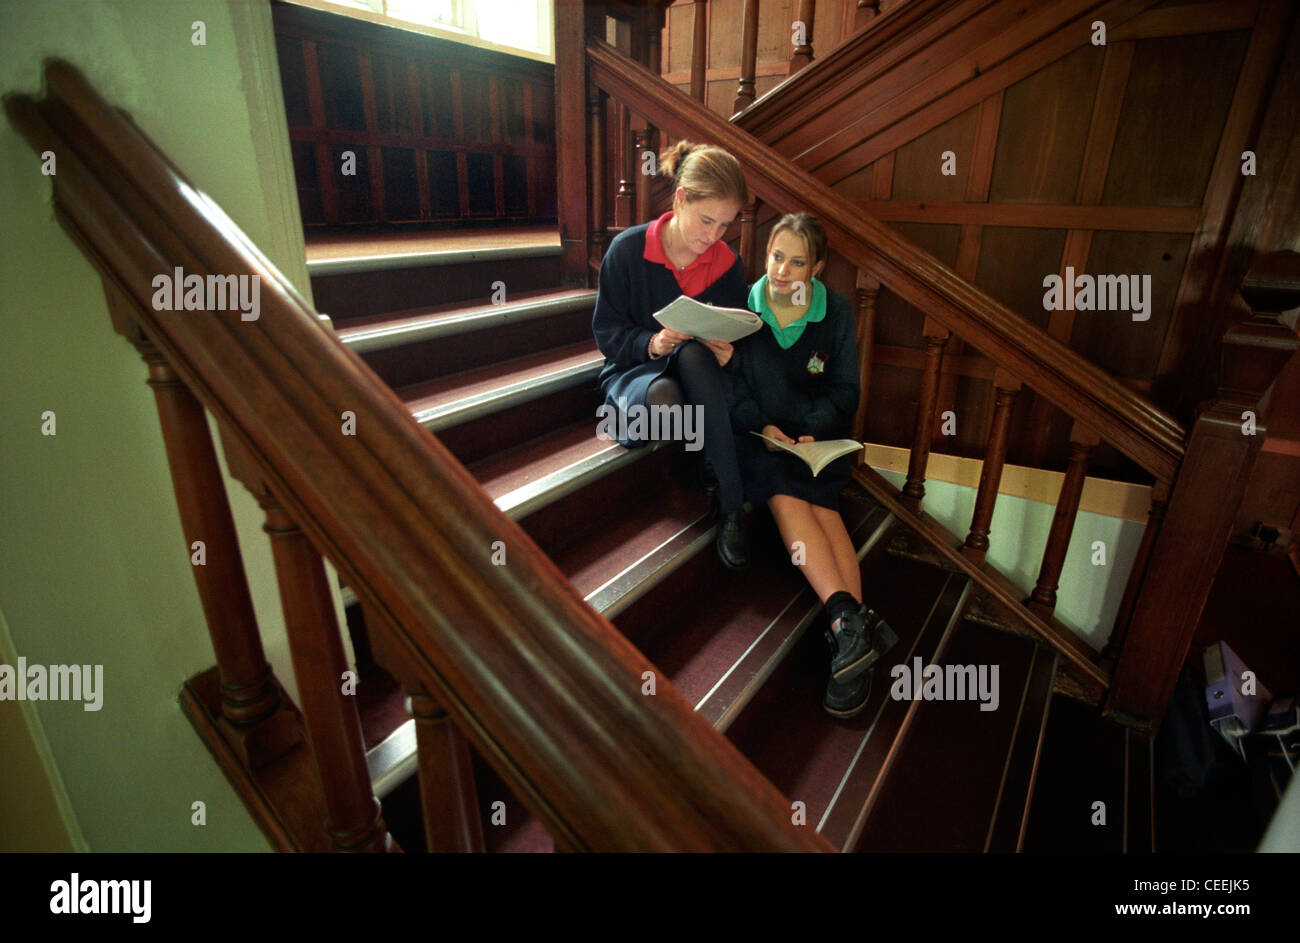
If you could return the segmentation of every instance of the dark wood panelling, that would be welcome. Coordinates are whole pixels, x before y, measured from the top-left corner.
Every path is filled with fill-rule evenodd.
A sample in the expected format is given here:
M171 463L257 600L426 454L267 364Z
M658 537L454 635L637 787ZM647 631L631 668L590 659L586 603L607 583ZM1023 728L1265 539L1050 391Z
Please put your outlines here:
M1249 33L1215 33L1138 41L1101 203L1185 206L1200 206L1249 39Z
M965 190L972 163L978 108L972 108L896 150L892 187L893 197L900 200L962 200ZM942 173L942 156L947 150L955 154L955 175L947 176Z
M544 64L306 8L277 3L272 7L301 203L306 225L392 224L478 220L550 221L556 214L554 69ZM341 175L340 157L345 150L356 154L356 177ZM314 148L310 161L303 145Z
M1048 274L1056 273L1065 241L1065 231L988 226L984 228L981 237L980 261L974 282L1027 319L1031 324L1046 329L1050 313L1043 306L1043 280Z
M1099 232L1094 234L1086 271L1090 274L1150 274L1149 321L1133 321L1131 313L1110 311L1077 311L1069 345L1115 376L1151 379L1168 329L1179 281L1185 266L1190 241L1188 236L1165 234Z
M739 63L741 50L741 31L743 5L741 0L710 0L707 4L709 20L708 37L708 66L719 66L724 63Z
M1077 50L1006 89L1001 116L998 148L988 197L992 202L1063 203L1073 202L1089 126L1089 121L1104 53L1101 48L1089 46Z

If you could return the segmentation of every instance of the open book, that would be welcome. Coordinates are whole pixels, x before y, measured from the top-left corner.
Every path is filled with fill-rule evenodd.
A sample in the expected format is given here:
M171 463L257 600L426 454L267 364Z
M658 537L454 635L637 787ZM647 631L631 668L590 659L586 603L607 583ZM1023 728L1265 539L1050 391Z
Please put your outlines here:
M708 341L713 340L731 343L759 330L763 324L762 319L756 314L747 310L712 306L682 294L652 316L665 328Z
M826 440L792 444L779 441L756 431L752 433L781 449L798 457L807 463L814 476L818 475L826 466L840 457L861 451L864 447L862 443L849 439Z

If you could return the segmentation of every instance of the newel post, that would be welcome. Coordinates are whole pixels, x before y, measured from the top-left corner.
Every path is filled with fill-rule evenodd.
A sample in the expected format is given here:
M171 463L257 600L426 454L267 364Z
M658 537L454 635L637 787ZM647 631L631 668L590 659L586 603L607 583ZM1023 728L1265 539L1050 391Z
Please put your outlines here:
M1146 578L1138 594L1105 708L1107 713L1153 729L1159 725L1187 655L1265 435L1264 419L1273 382L1300 344L1296 334L1272 316L1257 315L1229 329L1222 342L1218 397L1203 407L1194 424L1173 488L1166 515L1152 550Z

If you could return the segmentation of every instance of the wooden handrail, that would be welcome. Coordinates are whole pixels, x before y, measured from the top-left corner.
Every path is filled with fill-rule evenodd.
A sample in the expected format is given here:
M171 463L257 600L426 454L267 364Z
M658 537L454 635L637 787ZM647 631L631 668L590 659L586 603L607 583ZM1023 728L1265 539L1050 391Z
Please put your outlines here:
M1038 329L986 292L969 283L913 243L849 203L831 189L731 123L660 80L601 40L589 38L587 49L592 82L657 126L675 135L702 138L733 153L741 162L754 194L784 211L807 210L820 218L837 252L991 358L1003 369L1088 426L1159 479L1172 480L1182 460L1186 432L1171 416L1131 391L1077 353Z
M630 643L589 607L527 535L495 506L460 463L417 424L395 394L326 328L297 291L221 209L186 179L127 117L110 106L70 64L54 61L46 64L46 98L6 97L6 113L35 149L58 154L58 174L53 179L57 217L116 291L130 302L139 326L209 411L250 455L291 517L346 577L391 643L476 746L550 829L561 848L597 850L831 850L813 830L792 825L788 802L726 739L712 729ZM261 286L258 319L243 321L239 311L155 311L153 277L179 268L187 275L256 276ZM494 541L507 547L507 566L492 565ZM657 694L643 695L644 671L658 675ZM345 413L350 413L355 435L344 434Z

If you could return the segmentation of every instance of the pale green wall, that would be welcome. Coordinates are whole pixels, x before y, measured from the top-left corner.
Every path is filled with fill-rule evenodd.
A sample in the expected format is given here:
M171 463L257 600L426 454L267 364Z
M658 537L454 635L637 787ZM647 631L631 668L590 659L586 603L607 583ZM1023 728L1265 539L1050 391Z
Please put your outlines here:
M4 121L0 123L0 215L5 225L0 263L0 309L4 314L0 385L0 610L17 652L36 664L104 664L105 706L95 714L75 703L36 703L29 740L48 743L53 759L47 780L51 796L66 796L90 850L267 850L267 844L179 709L181 681L214 663L182 536L153 401L139 355L112 331L98 276L52 219L50 187L31 148ZM308 289L267 5L215 0L55 0L35 3L0 0L0 89L39 92L41 59L57 55L76 64L108 100L124 108L198 186L207 191L303 291ZM228 485L264 638L278 677L293 687L261 514L243 489ZM0 810L13 799L21 776L0 762ZM39 418L46 409L57 413L57 436L42 437ZM207 802L207 827L191 826L191 802ZM205 22L207 46L191 45L191 23ZM0 820L0 833L29 832L25 823Z
M1108 640L1145 526L1128 520L1079 511L1062 572L1054 616L1099 652ZM1035 585L1055 509L1054 505L999 493L990 527L988 562L1028 595ZM934 480L925 481L924 511L961 539L969 532L977 489ZM879 473L901 489L906 475L878 468ZM1103 554L1093 555L1096 541L1104 543Z

